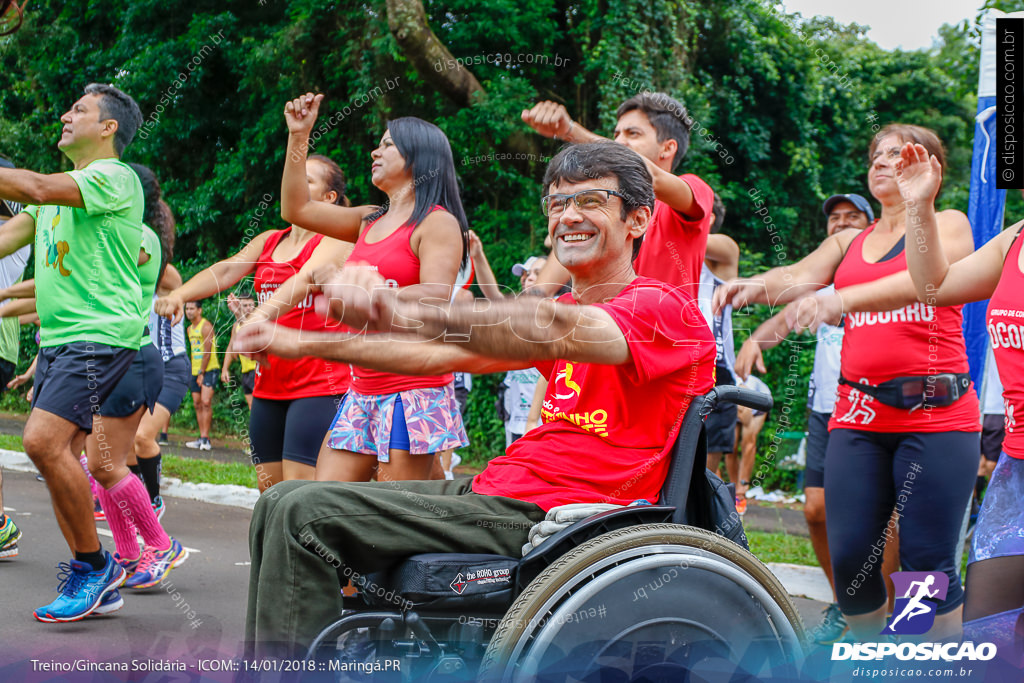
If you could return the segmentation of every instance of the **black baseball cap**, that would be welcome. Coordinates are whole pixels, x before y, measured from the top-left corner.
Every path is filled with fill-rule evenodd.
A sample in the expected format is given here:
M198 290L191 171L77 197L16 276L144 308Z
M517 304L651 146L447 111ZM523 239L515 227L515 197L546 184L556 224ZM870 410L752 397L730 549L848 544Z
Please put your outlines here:
M18 215L22 211L22 206L20 203L5 199L0 199L0 216L4 216L13 217ZM14 164L0 155L0 168L8 168L12 169L16 168Z
M823 213L828 217L836 204L844 201L853 204L855 208L864 213L867 217L869 223L874 222L874 216L873 211L868 201L862 195L850 193L852 194L838 194L830 197L823 203Z

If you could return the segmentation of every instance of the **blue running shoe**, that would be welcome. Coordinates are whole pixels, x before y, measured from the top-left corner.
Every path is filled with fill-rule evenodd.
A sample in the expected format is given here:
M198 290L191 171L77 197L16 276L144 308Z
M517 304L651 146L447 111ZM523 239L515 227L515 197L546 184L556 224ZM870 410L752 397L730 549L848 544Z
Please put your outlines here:
M149 588L157 585L164 579L171 569L183 563L189 554L176 539L172 538L170 548L164 551L157 551L150 547L145 548L140 562L134 574L126 581L125 586L129 588Z
M105 594L100 604L89 616L95 616L108 614L117 611L123 607L124 601L120 594L119 590L116 589L111 592Z
M123 558L117 553L115 552L113 556L115 561L126 570L126 577L130 578L136 571L141 560L141 556L133 560L127 560Z
M60 572L58 589L61 595L51 603L35 610L33 614L37 620L48 623L77 621L83 619L99 607L108 593L112 593L125 581L126 573L123 567L116 562L109 552L104 551L106 564L101 570L92 570L90 565L76 560L58 565Z

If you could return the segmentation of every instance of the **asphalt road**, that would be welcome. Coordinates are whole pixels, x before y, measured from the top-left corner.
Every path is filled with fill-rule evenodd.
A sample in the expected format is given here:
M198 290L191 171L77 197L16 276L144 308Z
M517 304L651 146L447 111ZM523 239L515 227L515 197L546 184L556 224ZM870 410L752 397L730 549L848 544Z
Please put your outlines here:
M80 656L88 661L137 660L189 662L238 656L243 633L248 573L247 534L250 510L175 498L166 499L167 509L163 522L168 531L192 551L186 562L169 573L166 584L144 591L122 590L125 606L114 614L67 624L44 624L33 619L31 611L55 598L57 564L68 560L68 549L54 520L47 488L31 474L4 470L4 506L23 532L18 557L0 562L0 681L38 681L91 680L33 673L31 659L70 661ZM106 523L99 522L100 539L106 549L114 550ZM139 671L135 677L116 679L160 681L161 675ZM167 680L188 680L173 676Z

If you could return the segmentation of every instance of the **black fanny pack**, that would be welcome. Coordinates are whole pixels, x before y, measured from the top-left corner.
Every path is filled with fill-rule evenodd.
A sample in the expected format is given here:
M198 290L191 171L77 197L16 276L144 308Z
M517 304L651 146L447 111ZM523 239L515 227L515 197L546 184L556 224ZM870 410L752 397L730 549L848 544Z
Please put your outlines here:
M906 410L913 410L920 407L945 407L953 404L970 389L970 373L943 373L938 375L898 377L875 386L850 381L840 375L839 383L847 385L873 397L881 403L888 406Z

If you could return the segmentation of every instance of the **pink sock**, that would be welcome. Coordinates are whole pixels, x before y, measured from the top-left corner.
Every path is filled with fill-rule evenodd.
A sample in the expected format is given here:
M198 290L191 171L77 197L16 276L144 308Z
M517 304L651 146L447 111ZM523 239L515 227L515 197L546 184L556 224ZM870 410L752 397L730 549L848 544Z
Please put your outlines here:
M139 531L146 546L151 546L158 550L165 550L171 547L171 541L157 518L144 485L135 475L129 474L106 492L111 500L114 510L123 512L128 519ZM108 520L111 514L108 510L107 514Z
M132 560L140 558L140 550L136 535L136 531L126 511L118 508L109 492L98 486L97 496L105 513L106 519L114 538L116 551L122 559Z

